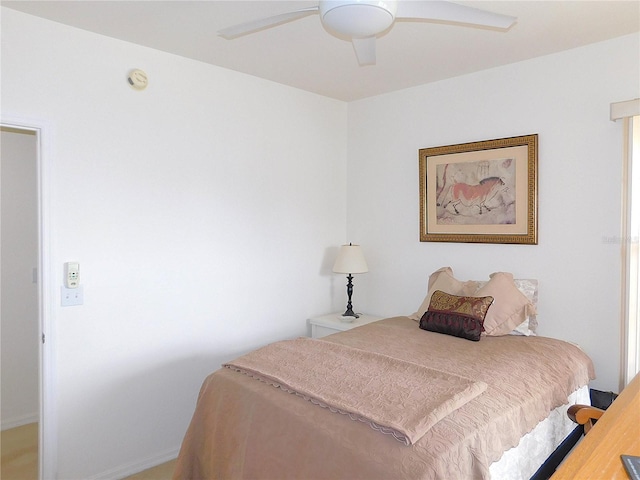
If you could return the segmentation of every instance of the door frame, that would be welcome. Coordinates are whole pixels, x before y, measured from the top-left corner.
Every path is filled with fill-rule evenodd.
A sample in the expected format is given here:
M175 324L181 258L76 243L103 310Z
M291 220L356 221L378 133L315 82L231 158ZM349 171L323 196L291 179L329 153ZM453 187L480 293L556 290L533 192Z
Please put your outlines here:
M47 121L22 118L3 114L0 118L0 126L33 132L36 136L37 147L38 241L38 312L41 337L39 343L39 401L38 478L42 480L55 479L57 468L57 432L55 343L56 337L54 317L54 281L53 281L51 228L52 222L51 210L52 186L51 130Z

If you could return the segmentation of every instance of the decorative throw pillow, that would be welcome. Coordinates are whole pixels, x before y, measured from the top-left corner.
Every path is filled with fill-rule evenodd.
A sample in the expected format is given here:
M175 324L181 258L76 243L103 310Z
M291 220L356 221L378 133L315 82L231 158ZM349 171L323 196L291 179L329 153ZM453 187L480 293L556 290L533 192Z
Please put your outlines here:
M432 295L428 308L420 320L420 328L429 331L446 334L478 342L484 329L483 322L494 299L490 296L480 297L470 297L453 295L437 290Z
M490 311L485 318L484 322L485 334L489 336L496 336L507 335L520 325L527 320L528 314L535 314L535 309L531 301L519 290L515 284L512 274L504 272L497 272L490 275L490 280L475 292L475 296L482 296L489 295L494 297L495 301Z
M537 317L538 287L538 279L514 279L513 281L518 290L524 294L529 301L530 305L526 306L527 314L524 321L513 329L508 335L514 335L535 336L538 325ZM476 287L471 295L475 295L476 291L487 284L489 281L476 281ZM494 299L496 303L498 301Z
M476 282L462 282L454 277L451 267L443 267L432 273L429 278L427 294L417 312L408 317L418 322L427 310L429 306L432 294L437 290L454 295L472 295L476 288Z

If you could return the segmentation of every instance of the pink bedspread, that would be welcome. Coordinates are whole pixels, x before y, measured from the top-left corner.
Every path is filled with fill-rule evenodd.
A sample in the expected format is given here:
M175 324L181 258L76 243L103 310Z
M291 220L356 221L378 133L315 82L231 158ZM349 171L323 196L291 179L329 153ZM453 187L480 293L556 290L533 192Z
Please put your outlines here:
M358 422L312 404L298 395L294 395L227 368L220 369L209 376L203 384L192 421L186 434L178 460L174 479L386 479L461 479L488 478L488 467L555 408L565 403L568 395L594 377L592 362L579 348L566 342L542 337L483 337L479 343L422 330L408 317L395 317L327 337L326 341L380 354L487 384L487 390L437 422L415 444L407 446Z
M243 356L223 366L245 374L288 392L296 394L317 405L366 423L376 430L392 436L406 445L415 443L437 422L486 390L487 384L443 372L385 355L329 342L307 338L299 338L274 343Z

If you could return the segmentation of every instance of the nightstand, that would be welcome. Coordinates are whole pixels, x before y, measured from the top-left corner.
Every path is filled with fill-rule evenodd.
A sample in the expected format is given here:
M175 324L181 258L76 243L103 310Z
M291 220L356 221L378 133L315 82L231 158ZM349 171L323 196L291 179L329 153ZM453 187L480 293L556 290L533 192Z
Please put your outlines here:
M350 322L345 322L341 320L341 313L330 314L311 318L308 321L311 327L311 334L312 338L320 338L337 332L344 331L383 319L385 317L364 314L360 314L360 317Z

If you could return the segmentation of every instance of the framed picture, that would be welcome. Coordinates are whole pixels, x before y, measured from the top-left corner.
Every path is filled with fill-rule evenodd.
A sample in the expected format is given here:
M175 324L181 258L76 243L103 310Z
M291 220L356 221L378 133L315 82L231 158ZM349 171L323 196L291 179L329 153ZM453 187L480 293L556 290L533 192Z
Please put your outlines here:
M537 244L537 134L523 136L430 148L419 149L420 227L420 242L463 242L519 244Z

